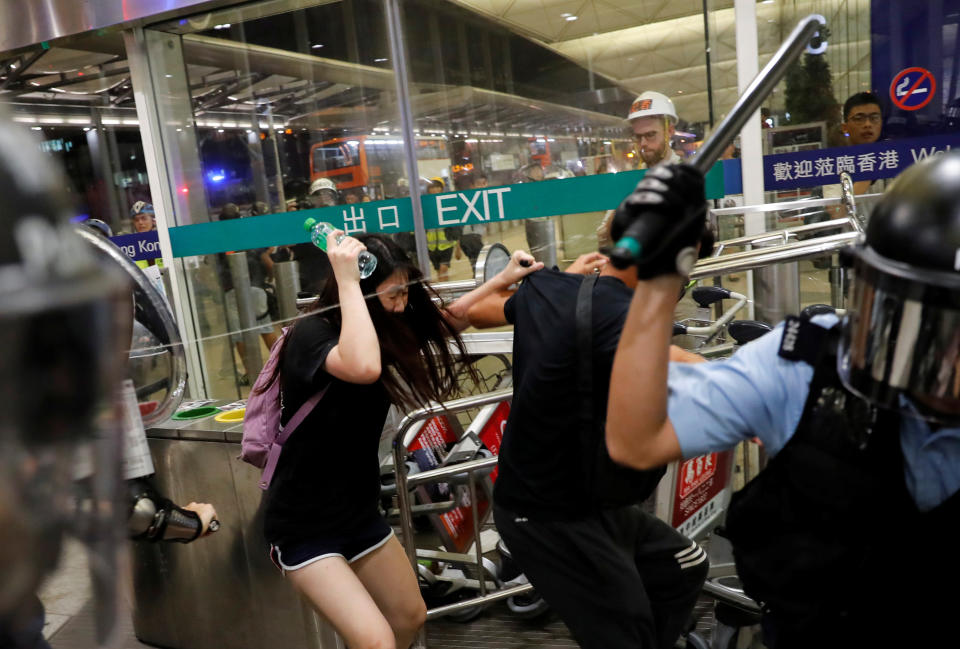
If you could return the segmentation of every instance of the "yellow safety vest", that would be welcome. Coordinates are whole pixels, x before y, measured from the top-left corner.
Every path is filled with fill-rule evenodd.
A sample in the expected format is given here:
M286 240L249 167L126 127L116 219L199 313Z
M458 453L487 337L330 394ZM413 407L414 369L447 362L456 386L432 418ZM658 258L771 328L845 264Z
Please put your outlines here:
M141 268L146 268L151 265L150 262L155 260L155 265L161 268L165 267L164 266L163 261L161 257L159 257L149 260L139 260L135 261L136 265Z
M427 231L426 236L427 234L428 249L441 251L449 249L456 245L456 241L447 238L445 229L441 228Z

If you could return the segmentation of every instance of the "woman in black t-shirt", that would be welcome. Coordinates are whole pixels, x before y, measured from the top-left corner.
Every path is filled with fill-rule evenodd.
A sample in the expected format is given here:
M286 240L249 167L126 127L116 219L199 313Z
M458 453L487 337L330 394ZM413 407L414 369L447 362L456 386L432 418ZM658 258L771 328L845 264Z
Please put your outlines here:
M463 352L458 332L467 326L466 313L470 306L543 266L519 250L498 276L443 309L434 304L420 272L399 246L387 237L363 234L336 242L337 231L328 240L328 253L333 275L327 279L314 313L300 320L283 339L275 380L281 381L282 422L286 422L312 395L327 387L327 392L285 444L266 498L265 533L274 561L322 616L329 620L351 648L408 647L427 615L415 575L402 547L378 510L379 484L378 442L390 402L408 409L448 398L456 388L456 369L448 338ZM379 259L373 275L361 281L356 257L366 248Z

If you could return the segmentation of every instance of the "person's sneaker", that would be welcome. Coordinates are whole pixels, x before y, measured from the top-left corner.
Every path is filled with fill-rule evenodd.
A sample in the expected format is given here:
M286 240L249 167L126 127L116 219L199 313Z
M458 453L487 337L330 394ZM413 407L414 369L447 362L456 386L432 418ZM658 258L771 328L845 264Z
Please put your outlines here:
M239 375L238 382L239 386L249 386L250 384L250 380L247 374L243 374Z

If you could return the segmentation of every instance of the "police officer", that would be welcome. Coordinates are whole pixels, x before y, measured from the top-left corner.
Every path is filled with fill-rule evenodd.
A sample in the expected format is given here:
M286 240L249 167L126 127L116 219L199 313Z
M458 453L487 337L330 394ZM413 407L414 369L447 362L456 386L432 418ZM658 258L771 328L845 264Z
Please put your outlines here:
M116 431L99 429L95 422L105 400L119 381L130 340L130 288L119 271L96 257L68 223L71 211L61 187L66 185L33 141L5 116L0 117L0 378L0 588L0 647L42 649L43 612L35 593L42 579L55 567L64 535L72 531L98 551L92 575L99 600L96 617L100 637L109 637L117 618L114 602L121 536L117 533L130 513L119 475L121 459ZM180 529L178 520L151 518L160 534ZM98 479L85 481L81 491L73 477L83 469ZM185 524L213 513L212 507L200 513L183 513ZM161 502L155 511L170 511ZM76 506L82 499L92 506Z
M678 116L672 100L660 92L646 91L637 97L631 106L627 117L636 142L639 154L643 162L641 168L648 169L660 164L680 163L681 157L671 148L670 143L675 132Z
M142 201L136 201L131 208L131 218L133 222L134 231L138 233L145 232L156 229L155 211L152 204Z
M953 547L960 527L960 191L960 153L951 153L915 165L900 176L872 213L864 241L848 252L856 277L852 314L842 322L834 315L790 319L723 362L667 363L675 297L689 268L688 260L703 228L705 209L703 177L689 166L669 166L653 171L618 209L613 235L616 239L634 219L643 218L658 247L637 262L638 283L612 371L606 437L611 457L632 467L647 468L728 448L757 435L773 458L757 478L735 495L727 515L727 531L746 593L762 604L767 645L778 649L793 647L949 646L957 642L949 621L960 601L953 587L960 574Z

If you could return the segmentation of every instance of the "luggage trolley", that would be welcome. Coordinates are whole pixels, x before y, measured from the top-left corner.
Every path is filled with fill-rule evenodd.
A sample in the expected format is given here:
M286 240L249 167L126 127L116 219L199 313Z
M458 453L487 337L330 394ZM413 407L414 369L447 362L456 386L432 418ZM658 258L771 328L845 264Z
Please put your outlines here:
M487 605L497 601L531 592L533 588L528 584L504 587L499 582L496 565L484 557L480 536L481 524L490 511L489 482L497 463L496 455L460 462L443 463L435 468L410 474L407 460L408 446L428 423L439 415L448 415L478 408L483 408L461 439L485 439L498 449L512 394L512 388L504 388L485 394L469 396L413 411L404 417L392 437L393 468L402 541L409 560L416 567L420 559L434 560L470 568L478 576L475 585L478 596L427 610L428 620ZM458 512L445 523L456 523L444 543L448 551L418 549L415 544L413 518L416 509L410 492L423 486L443 482L465 485L469 503L460 503ZM449 456L455 454L459 444L452 447ZM475 550L472 555L465 551L472 545Z

